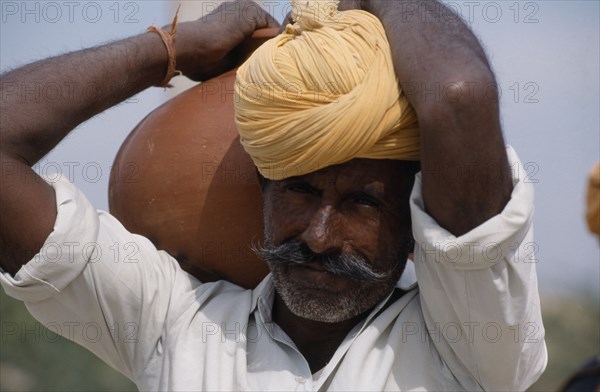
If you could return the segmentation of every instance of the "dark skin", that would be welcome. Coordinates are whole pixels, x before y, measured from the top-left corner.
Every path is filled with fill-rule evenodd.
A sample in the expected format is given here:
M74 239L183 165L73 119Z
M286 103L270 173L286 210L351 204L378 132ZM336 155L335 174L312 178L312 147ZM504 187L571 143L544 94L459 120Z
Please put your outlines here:
M2 94L0 105L0 164L18 174L3 176L0 189L0 264L7 271L14 274L37 253L52 230L56 217L55 193L30 167L50 151L75 127L97 114L162 81L167 68L167 51L158 33L146 33L106 45L36 62L1 75L1 88L13 84L33 87L36 83L62 85L68 81L74 88L71 97L64 93L65 99L49 100L21 100L18 94ZM238 52L237 47L257 29L279 26L266 12L257 13L260 8L253 2L245 0L222 5L210 15L193 22L179 23L175 42L177 57L177 69L187 76L196 80L206 80L227 71L243 60L244 54ZM86 87L93 84L102 88L92 96L86 93ZM14 222L20 222L20 228L16 229ZM234 10L240 13L235 17Z
M451 12L436 1L419 1L419 6L424 8L424 17L419 13L404 15L398 2L384 1L363 2L364 8L380 18L390 39L395 70L407 96L417 113L421 135L421 157L423 192L426 210L440 225L456 236L464 234L501 212L510 198L512 183L499 116L498 98L485 95L483 86L497 86L483 50L477 39L466 25L458 17L450 19ZM436 83L447 87L447 92L437 100L429 98L425 91ZM392 37L405 37L401 41Z
M452 19L440 4L434 1L421 1L422 12L403 13L402 2L380 1L347 1L340 4L340 9L362 8L376 15L382 21L391 45L395 69L409 100L417 112L422 139L421 154L423 193L427 212L443 227L458 237L502 211L510 197L512 187L500 124L497 99L483 96L474 86L495 85L495 80L480 44L470 31L458 18ZM277 296L274 317L303 353L314 372L326 364L349 331L367 315L364 314L334 325L296 317ZM281 232L293 231L316 252L325 252L340 245L347 227L368 227L362 222L350 222L344 218L334 219L323 216L333 213L345 215L323 197L321 209L297 208L287 204L279 214L286 219ZM370 246L378 242L368 234L375 232L388 236L394 229L377 225L356 234L357 238L365 239ZM428 99L425 91L437 83L448 88L447 93L438 100ZM395 176L386 186L399 181L412 185L412 180ZM381 167L378 171L384 173L399 173L398 168ZM406 220L398 219L395 224L401 226L406 224ZM400 238L406 233L401 230L393 234ZM408 202L407 196L400 201L406 206ZM406 219L407 214L396 214ZM270 209L267 201L267 218ZM289 219L296 215L300 219Z
M436 1L421 1L417 3L425 11L406 13L402 3L416 4L412 1L362 1L359 6L381 19L391 45L395 69L409 100L417 112L421 134L422 191L427 212L443 227L458 237L499 213L509 200L512 186L499 117L498 101L474 86L495 85L495 80L479 42L462 22L448 17L449 11ZM41 61L2 75L2 85L10 82L23 84L48 83L88 86L91 82L104 88L93 98L82 91L73 91L76 98L46 102L21 102L17 96L8 95L0 101L0 165L15 168L16 175L2 176L0 187L0 266L13 274L38 251L51 231L56 218L54 191L32 171L31 166L51 150L73 129L82 122L141 91L162 81L166 68L167 58L164 46L157 34L143 34L138 36L96 48ZM341 175L346 169L334 168L320 174L304 176L303 180L316 190L319 197L301 202L308 210L290 215L293 204L278 206L276 189L280 186L266 186L267 211L274 226L277 242L298 236L316 252L351 245L364 252L372 263L377 263L377 256L389 249L389 240L406 232L408 223L400 212L395 224L390 224L392 210L386 219L369 217L360 202L347 209L348 194L366 189L369 176L353 174ZM249 1L236 2L245 18L221 18L218 13L199 21L180 24L176 42L178 68L187 76L202 80L221 73L233 66L240 58L234 49L257 28L272 26L277 24ZM279 298L275 301L274 318L296 343L314 371L326 363L351 328L364 318L364 314L338 323L321 323L294 316ZM410 182L396 176L393 168L370 168L384 177L374 180L384 184L386 198L390 189L404 189ZM295 271L316 280L327 279L340 291L351 287L350 283L335 278L319 276L318 271ZM437 83L446 87L446 93L433 100L424 93ZM403 199L399 204L397 211L404 211L407 199ZM370 226L369 235L358 223ZM321 174L337 181L319 180ZM348 186L338 178L349 177ZM295 217L284 225L280 222Z
M313 173L280 181L269 181L265 191L265 214L270 223L268 228L275 244L291 240L302 240L314 253L357 253L365 256L369 263L381 271L389 271L396 267L395 263L383 256L392 252L400 238L405 238L410 235L410 211L408 207L408 199L413 183L415 165L406 162L389 160L355 159L346 163L326 168ZM338 323L324 323L300 317L291 312L277 294L273 311L273 319L292 339L307 360L313 372L318 370L326 364L349 331L367 315L363 314ZM288 273L301 284L306 281L319 285L318 291L311 287L310 296L330 296L358 289L355 281L316 270L317 266L290 267Z
M382 21L391 45L395 69L409 100L417 112L421 134L422 191L427 212L443 227L456 236L464 234L502 211L509 199L512 188L511 178L500 125L498 101L485 96L473 86L495 85L495 80L482 48L474 35L458 18L452 19L442 5L434 1L421 1L420 5L425 11L406 14L400 1L347 1L339 7L344 9L361 8L373 13ZM319 370L326 364L349 331L367 315L364 314L337 324L320 323L294 316L278 296L275 305L275 320L284 329L306 357L313 371ZM292 206L287 206L279 213L286 218L281 233L291 232L301 237L316 252L325 251L343 242L341 233L365 223L350 222L343 218L338 219L324 218L328 210L344 216L322 197L320 209L300 209L306 212L301 214ZM378 242L366 233L379 232L384 238L394 230L376 223L374 228L356 233L358 238L368 238L366 243L373 245ZM448 87L447 94L438 100L428 99L425 91L436 83ZM412 179L393 177L395 169L381 166L378 171L392 175L385 187L399 181L412 185ZM399 219L394 223L401 226L406 224L406 220ZM406 233L401 230L394 233L399 238ZM408 197L401 200L407 206ZM300 219L289 219L298 215ZM267 215L270 210L267 202Z

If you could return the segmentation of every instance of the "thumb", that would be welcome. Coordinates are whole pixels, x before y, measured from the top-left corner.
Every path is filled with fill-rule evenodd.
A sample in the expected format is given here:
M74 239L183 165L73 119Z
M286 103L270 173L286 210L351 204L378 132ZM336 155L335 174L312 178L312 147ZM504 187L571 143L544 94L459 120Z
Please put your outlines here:
M255 12L255 18L254 16L255 24L255 29L268 28L277 28L280 26L276 19L265 10L255 3L253 3L251 9L251 10Z
M242 15L250 21L253 21L254 30L261 29L265 29L271 27L279 27L279 23L263 8L255 2L246 0L238 2L242 5Z

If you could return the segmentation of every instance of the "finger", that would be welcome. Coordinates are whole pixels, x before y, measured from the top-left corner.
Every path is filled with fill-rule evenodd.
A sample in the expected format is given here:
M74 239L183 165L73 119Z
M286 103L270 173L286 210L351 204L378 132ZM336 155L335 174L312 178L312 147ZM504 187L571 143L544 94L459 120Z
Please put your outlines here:
M280 27L280 25L276 19L271 15L267 12L266 11L264 12L265 16L267 25L265 27L269 28L273 28Z
M253 22L254 29L269 28L274 28L279 27L279 23L266 11L258 4L252 1L240 1L239 3L243 7L242 14L247 21Z

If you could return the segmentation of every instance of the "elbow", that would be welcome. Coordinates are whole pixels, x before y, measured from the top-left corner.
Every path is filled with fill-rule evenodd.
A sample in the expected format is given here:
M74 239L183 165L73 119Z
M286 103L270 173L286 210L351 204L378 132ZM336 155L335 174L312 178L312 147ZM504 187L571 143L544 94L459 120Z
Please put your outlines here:
M478 62L458 72L454 72L439 78L435 99L426 99L432 91L421 91L421 98L419 103L414 106L420 121L448 123L449 119L457 119L464 116L468 118L477 118L483 113L498 113L499 95L498 86L493 73L486 64Z

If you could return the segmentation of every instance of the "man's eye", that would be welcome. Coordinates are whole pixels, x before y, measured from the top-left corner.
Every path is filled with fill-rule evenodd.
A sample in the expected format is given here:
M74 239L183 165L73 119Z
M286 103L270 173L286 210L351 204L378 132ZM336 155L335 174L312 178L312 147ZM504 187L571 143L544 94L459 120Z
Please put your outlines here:
M370 207L377 208L381 207L381 202L373 197L369 195L365 194L361 192L356 194L352 196L351 200L355 203L364 206Z

